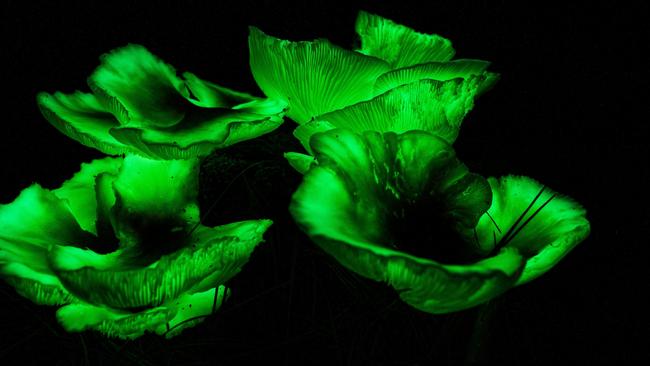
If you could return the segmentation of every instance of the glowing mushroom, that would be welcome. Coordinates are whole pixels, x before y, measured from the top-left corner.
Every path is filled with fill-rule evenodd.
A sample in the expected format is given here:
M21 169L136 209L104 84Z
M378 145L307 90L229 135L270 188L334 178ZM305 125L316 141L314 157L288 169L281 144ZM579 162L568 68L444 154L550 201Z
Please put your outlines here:
M553 192L530 178L513 176L486 179L469 171L456 157L453 148L444 140L426 131L410 131L402 133L368 131L360 134L344 129L335 129L312 135L311 146L317 164L312 165L294 196L290 208L295 219L312 240L347 268L370 279L386 282L395 288L404 302L429 313L445 313L465 309L487 301L512 287L526 282L544 273L587 236L590 228L583 208L571 199Z
M248 94L231 90L201 79L188 72L178 76L174 68L160 60L143 47L132 44L103 55L101 64L87 80L93 93L40 93L37 98L38 104L44 116L60 131L83 144L109 154L136 153L153 159L184 159L207 155L216 149L225 147L240 141L251 139L272 131L281 125L286 104L281 101L254 97Z
M267 35L255 27L250 28L249 42L251 71L261 89L268 97L286 101L290 107L286 114L299 124L303 124L318 116L370 99L395 87L425 79L443 81L481 76L482 80L473 87L478 91L483 91L496 81L497 75L486 71L489 62L474 60L451 60L455 52L449 40L434 34L423 34L379 16L360 11L355 27L361 41L361 48L355 51L341 48L324 39L296 42L283 40Z
M57 189L51 191L35 185L23 190L13 203L0 206L0 275L22 295L39 304L64 305L57 311L57 318L66 330L73 331L95 329L109 335L124 338L135 338L147 331L170 336L199 322L218 308L228 293L224 283L241 270L254 249L262 240L262 235L271 224L271 220L249 220L212 228L201 225L196 199L198 192L198 164L187 160L160 161L132 155L125 158L109 158L82 165L81 171Z

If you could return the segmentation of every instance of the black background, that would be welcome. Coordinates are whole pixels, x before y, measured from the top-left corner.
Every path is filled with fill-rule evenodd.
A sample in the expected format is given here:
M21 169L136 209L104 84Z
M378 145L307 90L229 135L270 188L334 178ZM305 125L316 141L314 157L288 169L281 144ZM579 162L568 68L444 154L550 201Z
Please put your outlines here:
M648 6L549 5L516 5L504 2L431 2L428 8L402 1L386 4L281 4L275 1L240 1L200 6L192 2L146 4L27 4L17 1L3 1L2 36L2 112L0 124L1 203L8 203L33 181L53 189L77 171L80 163L102 156L59 133L42 118L35 104L36 92L87 90L85 79L98 64L98 55L130 42L142 44L181 71L188 70L225 86L260 94L248 68L247 25L255 25L276 37L297 40L325 37L346 48L355 42L353 25L358 9L374 12L424 32L441 34L453 40L459 58L477 58L493 61L492 69L503 74L495 88L480 98L467 117L456 146L459 156L475 171L485 175L517 174L531 176L584 204L593 227L591 235L550 272L530 284L510 290L495 302L484 334L473 334L477 309L441 316L424 314L401 303L389 288L349 273L324 254L295 227L286 211L290 194L300 178L284 165L280 153L292 145L287 138L293 127L290 120L279 131L256 142L258 150L244 152L244 163L258 159L273 159L270 170L252 168L211 214L214 223L269 216L276 222L243 271L230 282L234 293L222 310L198 326L169 341L150 335L131 342L107 339L95 333L66 333L56 322L53 308L39 307L22 298L3 282L0 288L0 358L3 364L250 364L360 364L395 365L456 364L468 361L537 364L550 364L562 361L625 363L640 355L647 360L647 309L642 299L647 292L648 182L648 57L648 42L642 38L647 29ZM203 206L220 194L218 181L233 176L207 167L201 190Z

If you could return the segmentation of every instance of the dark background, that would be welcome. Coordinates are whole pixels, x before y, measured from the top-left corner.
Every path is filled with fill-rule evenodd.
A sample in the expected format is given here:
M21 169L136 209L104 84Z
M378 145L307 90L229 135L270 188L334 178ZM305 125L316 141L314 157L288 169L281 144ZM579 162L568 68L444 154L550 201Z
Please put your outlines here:
M591 236L548 273L532 283L513 289L493 303L484 333L474 331L477 309L441 316L424 314L401 303L391 289L345 271L299 232L286 212L289 198L301 178L285 165L280 153L295 145L289 137L293 126L289 120L277 133L223 152L233 160L228 165L214 156L206 161L202 183L201 203L204 208L223 196L207 219L212 224L250 218L270 217L276 222L243 271L230 282L234 293L218 314L170 341L152 335L130 342L106 339L97 333L67 333L55 322L55 308L39 307L16 295L12 287L0 283L0 358L3 364L237 364L339 364L394 365L456 364L467 361L536 364L554 364L561 361L628 363L638 356L647 359L647 308L642 298L647 294L648 180L648 42L642 37L647 30L648 6L549 5L515 5L504 2L429 2L429 9L402 1L389 4L305 5L237 0L228 5L191 3L144 5L107 3L25 4L19 0L2 2L2 119L0 123L0 203L10 202L33 181L53 189L79 169L79 164L102 156L57 132L41 116L35 104L36 92L87 90L85 79L97 65L100 54L128 43L140 43L181 71L187 70L228 87L259 94L248 67L247 26L252 24L279 38L298 40L325 37L346 48L354 45L354 20L359 9L377 13L423 32L437 33L452 39L459 58L479 58L494 62L491 69L503 75L494 89L481 97L466 119L456 147L461 158L475 171L485 175L520 174L530 176L579 201L587 208L592 227ZM222 194L236 173L261 158L269 161L252 168Z

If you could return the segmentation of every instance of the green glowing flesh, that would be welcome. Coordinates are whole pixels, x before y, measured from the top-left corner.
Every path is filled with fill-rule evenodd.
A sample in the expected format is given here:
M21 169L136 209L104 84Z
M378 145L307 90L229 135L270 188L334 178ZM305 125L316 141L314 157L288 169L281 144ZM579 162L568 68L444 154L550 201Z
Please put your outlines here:
M570 198L559 194L549 189L545 190L525 217L520 222L518 226L523 228L507 243L506 247L515 248L527 259L526 265L517 284L522 284L534 279L548 271L574 247L586 238L590 230L590 225L585 216L586 212L581 206ZM514 176L507 176L499 179L490 178L489 182L492 188L493 198L492 204L488 212L494 220L494 224L487 214L482 217L476 229L480 243L491 249L494 245L494 241L499 242L526 209L543 186L531 178ZM555 197L534 216L525 226L523 225L532 214L555 194Z
M95 94L76 93L69 95L40 93L37 100L42 113L60 131L87 146L93 147L109 154L136 153L152 158L163 159L182 159L208 155L214 150L270 132L281 125L286 103L275 100L261 99L205 81L190 73L184 73L182 78L176 75L176 71L141 46L131 45L115 50L102 58L102 63L87 81Z
M26 298L39 305L48 305L53 306L69 304L75 302L75 298L65 289L57 277L40 273L36 277L39 279L31 279L27 272L31 270L26 266L20 271L20 275L13 276L4 273L1 275L8 284L16 289L17 293Z
M478 60L465 60L449 61L455 53L449 41L439 36L422 34L378 16L361 12L357 20L356 29L361 39L361 49L354 52L342 49L322 39L311 41L293 42L272 37L251 26L249 40L251 70L259 86L267 96L285 101L290 105L287 115L300 124L304 124L316 117L365 101L399 86L421 80L447 81L458 78L466 80L477 78L471 83L472 98L485 91L495 83L499 75L485 71L489 63Z
M466 81L459 79L453 79L448 81L422 80L397 87L368 101L361 102L357 104L316 117L314 121L320 121L314 126L312 122L298 127L295 134L305 146L313 133L325 130L330 126L349 129L356 132L371 131L402 133L411 130L423 130L442 138L450 143L454 142L458 134L464 116L471 110L480 78L472 78Z
M140 45L129 45L115 50L102 56L100 65L88 79L88 83L94 93L100 97L108 109L124 124L132 121L147 127L170 127L176 125L184 116L184 111L189 105L187 98L189 94L182 79L178 77L174 68L160 60Z
M117 140L134 147L148 156L165 159L191 158L197 156L206 156L216 149L223 148L238 142L250 139L271 132L282 124L281 115L285 105L271 99L245 103L238 109L217 108L198 110L187 114L183 125L164 130L133 128L126 126L112 129L111 133Z
M52 253L53 266L69 266L69 270L54 268L57 274L67 289L76 296L91 304L106 305L112 308L123 309L160 305L183 294L206 290L226 281L236 274L245 263L255 247L261 240L262 233L270 226L269 220L260 222L254 221L241 222L214 229L199 227L184 242L184 247L168 255L145 267L135 267L131 262L135 261L127 250L113 254L101 255L75 248L60 248Z
M402 134L369 132L359 135L348 130L336 129L314 135L310 143L319 165L312 166L293 198L290 208L295 219L316 243L350 269L369 278L387 282L397 289L404 300L417 308L434 313L450 312L473 306L497 295L513 285L523 264L522 257L513 249L506 249L496 256L465 265L443 264L433 258L416 257L402 250L404 242L414 240L417 232L407 237L395 237L394 232L387 232L392 222L399 221L406 203L420 200L428 196L442 198L445 212L441 214L451 222L462 244L470 251L474 248L473 229L490 204L491 194L488 183L477 175L469 173L466 167L456 159L452 148L441 139L422 131L413 131ZM410 243L414 246L442 246L435 242ZM445 236L435 240L448 240Z
M474 76L484 76L476 86L478 90L477 94L480 94L490 88L498 79L498 74L487 72L486 70L490 63L486 61L476 60L455 60L448 62L434 62L422 64L394 70L381 75L377 80L374 86L374 90L376 95L384 93L398 86L414 82L419 80L428 79L443 81L459 78L466 80Z
M133 155L125 158L119 173L112 181L111 186L114 193L114 204L108 214L112 221L115 234L122 244L127 246L134 242L141 246L147 245L152 241L167 240L176 233L180 233L199 220L199 209L196 201L198 193L198 175L199 163L198 159L161 161L155 161Z
M136 313L95 306L88 304L73 304L62 307L57 312L57 318L64 328L69 331L77 332L89 329L95 329L109 336L117 337L125 339L134 339L144 335L145 331L169 337L179 334L181 330L198 324L208 316L218 310L227 295L227 290L223 285L219 287L190 295L184 295L163 305Z
M525 283L545 273L588 235L590 228L584 209L570 198L560 195L529 178L512 176L487 181L470 172L456 159L452 148L442 140L421 130L401 134L369 132L358 134L342 129L327 130L332 126L326 126L326 132L313 132L310 146L317 163L313 164L293 197L290 209L297 222L317 244L348 268L371 279L388 282L399 291L402 299L416 308L433 313L442 313L464 309L488 300L513 286ZM453 228L461 240L449 242L453 237L445 234L445 227ZM449 245L466 247L449 250Z
M428 62L443 62L448 61L453 57L455 52L450 41L440 36L419 33L407 27L376 15L361 11L358 16L356 23L356 31L361 41L361 49L357 51L366 55L377 57L384 60L390 64L392 68L400 68Z
M182 74L186 84L192 95L190 100L196 105L207 108L227 108L249 102L254 100L259 99L247 93L239 92L226 88L202 79L191 73L186 72Z
M378 76L390 70L388 64L373 57L369 57L337 47L326 40L320 39L310 42L292 42L278 39L265 34L257 28L251 27L249 39L250 55L250 67L257 84L268 97L286 101L290 106L286 114L300 124L307 122L314 116L338 109L372 97L374 82Z
M54 275L49 266L48 258L50 247L54 245L81 246L92 234L83 231L68 208L66 201L61 200L53 193L44 189L37 185L33 185L22 191L12 204L0 205L0 221L2 228L0 235L0 275L17 288L19 292L39 304L59 304L67 301L67 291L62 286L58 277Z
M328 121L324 120L317 119L304 124L299 126L294 130L293 134L301 143L307 152L313 154L310 144L310 140L313 135L320 132L323 132L337 128L337 127Z
M38 271L45 271L49 268L45 256L40 254L47 252L51 244L82 246L80 242L90 237L90 233L84 232L70 211L66 202L60 199L53 193L35 184L24 190L20 194L12 204L2 205L0 211L0 217L2 224L2 231L0 238L3 244L2 251L3 260L23 263ZM59 225L50 225L54 216L59 221Z
M496 256L468 265L446 265L416 257L398 251L380 250L374 245L362 242L340 241L325 237L313 237L313 239L327 252L334 256L341 264L365 277L390 284L400 295L401 299L410 305L423 311L436 314L454 312L476 306L497 296L512 287L524 262L521 256L514 250L503 250Z
M116 155L132 152L133 148L118 141L109 133L111 129L118 126L116 118L106 110L93 94L89 94L78 92L71 94L57 92L52 95L45 93L38 93L37 102L40 109L45 118L62 133L86 146L95 148L107 154Z
M297 171L302 174L305 174L309 170L311 166L315 161L315 160L312 156L304 154L293 152L288 152L283 154L286 159L288 163Z
M209 314L206 310L216 297L214 290L240 270L271 224L270 220L244 221L211 228L200 225L197 201L198 163L197 159L164 161L150 160L134 155L121 159L109 158L82 165L82 170L56 190L48 191L36 185L24 190L12 204L0 205L0 221L2 225L0 236L0 275L21 294L40 304L58 305L69 304L58 312L59 319L67 330L96 329L112 336L131 338L142 335L145 330L173 335L185 327L198 323L191 317ZM173 332L165 333L167 324L178 325ZM195 303L193 310L188 310L183 304ZM115 248L101 252L102 247Z
M39 304L60 306L56 316L66 331L96 330L108 335L132 340L148 332L170 337L198 323L219 308L229 292L223 284L240 271L272 222L268 220L243 221L212 228L201 225L197 201L199 159L220 148L270 132L280 126L285 113L301 125L293 133L310 155L293 152L285 153L288 163L305 176L290 205L291 214L312 240L346 267L366 277L392 285L406 303L429 313L445 313L469 308L542 275L588 235L590 228L582 206L529 178L512 176L486 179L470 172L457 158L452 147L465 115L472 109L475 98L490 88L500 76L486 70L490 63L478 60L451 60L455 53L450 41L437 35L424 34L376 15L360 12L355 25L361 48L355 51L345 50L321 39L308 42L292 42L274 38L251 26L249 35L250 65L255 80L269 99L262 99L206 81L187 71L179 76L175 69L139 45L129 45L106 54L87 82L93 93L39 93L37 103L45 118L61 132L87 146L125 158L109 158L82 165L81 170L57 189L47 190L35 184L21 192L14 202L0 206L0 276L23 296Z
M104 158L106 159L96 160L91 163L81 163L81 170L70 179L63 183L61 187L53 191L56 196L61 199L67 201L67 205L76 220L83 229L97 235L97 221L98 203L96 182L98 175L108 175L113 176L117 174L122 166L124 159L112 158ZM108 189L113 192L112 185Z
M319 168L327 169L345 185L345 189L351 193L359 211L350 217L348 222L355 223L350 229L361 235L355 230L367 230L362 236L366 239L385 246L392 246L390 233L386 233L387 222L403 209L403 205L431 197L444 199L445 216L451 218L459 234L469 238L472 230L491 202L491 193L487 181L471 172L457 159L451 146L435 136L422 131L413 131L402 134L370 132L359 135L345 129L337 129L315 135L311 143ZM337 196L327 199L333 212L340 205L336 203Z

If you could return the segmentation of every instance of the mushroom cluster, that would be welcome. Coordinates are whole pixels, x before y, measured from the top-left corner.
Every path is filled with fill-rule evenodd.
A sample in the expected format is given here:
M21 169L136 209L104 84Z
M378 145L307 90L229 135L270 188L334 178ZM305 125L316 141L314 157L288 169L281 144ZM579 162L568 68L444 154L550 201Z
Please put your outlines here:
M464 117L473 108L476 97L487 91L498 79L498 74L488 71L489 62L469 59L452 60L454 51L449 40L434 34L424 34L379 16L361 12L357 18L356 31L360 39L360 49L348 50L336 46L325 40L294 42L273 38L252 27L250 35L251 68L257 82L266 95L289 103L287 115L299 125L293 132L307 152L288 152L284 155L294 168L305 175L291 202L290 210L298 224L315 242L344 266L361 275L393 286L404 301L417 308L432 313L443 313L461 310L488 301L511 287L528 282L546 272L588 235L590 227L585 210L573 200L557 193L530 178L515 176L485 178L471 172L457 159L452 145L459 134Z
M45 118L61 132L82 144L119 157L100 159L82 165L81 170L59 188L47 190L36 184L22 191L13 203L0 206L0 276L16 288L17 292L38 304L60 306L56 317L67 331L97 330L109 336L132 339L149 332L171 337L198 323L218 309L229 293L225 283L242 268L272 222L267 219L243 221L215 227L202 226L198 201L200 161L214 151L271 132L282 124L286 105L283 101L260 98L228 89L185 72L180 78L174 69L140 45L128 45L103 56L101 64L87 80L93 93L39 93L36 100Z
M316 244L347 268L367 278L390 284L407 304L430 313L448 313L479 305L515 286L529 282L549 270L589 234L590 226L583 206L530 178L520 176L484 177L473 172L459 160L452 146L475 99L493 86L499 77L484 60L453 59L455 52L449 40L434 34L424 34L376 15L361 11L355 24L361 47L350 51L322 39L298 42L276 39L251 26L249 38L250 68L266 99L213 84L187 72L181 74L140 45L129 45L104 55L88 81L91 92L38 94L38 105L46 119L61 132L80 143L115 156L82 164L81 170L55 190L47 190L36 184L24 189L12 203L0 205L0 276L20 294L38 304L58 306L57 319L67 331L97 330L111 336L132 339L149 332L172 337L216 311L228 296L227 281L239 272L272 223L269 219L246 220L215 227L204 227L198 204L201 159L220 149L271 132L280 126L285 115L298 124L293 133L305 151L285 151L286 160L304 176L288 207L294 219Z

